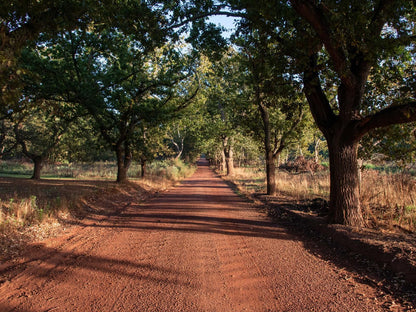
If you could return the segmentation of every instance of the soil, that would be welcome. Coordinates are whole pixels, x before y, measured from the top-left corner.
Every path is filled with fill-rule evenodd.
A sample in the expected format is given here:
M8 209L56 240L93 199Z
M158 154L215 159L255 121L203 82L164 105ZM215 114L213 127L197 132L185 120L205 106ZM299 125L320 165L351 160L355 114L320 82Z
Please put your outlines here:
M400 295L386 290L385 284L371 282L360 268L323 242L288 229L286 223L272 221L266 214L236 195L231 188L210 170L206 161L200 160L196 173L180 185L146 202L141 202L129 194L120 194L108 201L108 197L97 200L91 214L59 236L28 245L24 254L14 261L7 261L0 264L0 311L232 311L398 311L415 310Z

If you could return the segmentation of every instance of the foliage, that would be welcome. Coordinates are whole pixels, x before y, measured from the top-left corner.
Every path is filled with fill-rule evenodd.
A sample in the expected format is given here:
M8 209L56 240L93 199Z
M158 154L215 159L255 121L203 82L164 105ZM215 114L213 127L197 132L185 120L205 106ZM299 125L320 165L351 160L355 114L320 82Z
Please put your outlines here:
M331 178L330 221L359 226L363 224L360 201L357 151L360 145L360 157L368 158L382 154L391 159L407 162L414 158L414 123L408 123L416 120L414 27L416 12L415 1L370 1L306 0L268 1L262 0L176 1L15 1L0 3L0 141L2 154L9 153L23 135L42 147L54 146L53 158L63 160L108 158L108 150L116 151L119 181L125 180L133 156L143 161L172 155L172 147L178 146L176 154L191 159L204 150L210 158L224 158L232 168L233 156L242 163L240 155L250 155L254 159L259 158L255 150L261 140L275 158L283 152L288 156L293 150L302 155L306 149L319 161L321 141L327 143ZM227 40L221 37L221 29L206 21L211 14L239 17L232 46L226 48ZM271 158L266 155L262 158L269 164ZM35 108L37 104L43 105L42 111ZM305 108L305 97L311 112ZM26 117L32 114L36 117L31 120ZM58 133L54 128L66 129Z
M365 134L376 128L413 121L416 119L414 95L406 92L397 93L392 90L403 90L412 84L412 79L396 79L395 82L402 82L399 87L371 77L376 75L377 68L388 64L397 69L389 72L400 73L401 63L397 61L404 50L412 54L414 47L412 42L416 10L413 1L378 2L370 1L349 2L328 0L324 1L293 0L280 2L227 1L239 10L247 13L241 24L242 28L247 26L266 38L268 43L279 44L281 53L275 57L286 59L292 64L291 68L302 77L303 88L316 124L325 136L329 149L331 176L330 222L361 226L363 222L359 199L359 183L357 167L357 153L358 143ZM376 86L388 85L377 98L383 101L366 100L372 96L365 90L370 79L374 82L381 81ZM414 67L411 60L404 71L406 77L414 77ZM400 94L399 100L391 96Z
M172 45L150 51L140 41L135 41L133 36L128 36L115 29L109 29L100 33L85 31L76 31L61 34L51 39L45 38L31 54L39 71L46 68L46 72L36 90L44 97L64 100L75 104L85 109L92 117L94 127L111 148L116 152L119 165L118 181L124 180L130 163L136 135L146 127L143 123L153 127L172 116L175 112L186 106L193 97L192 91L192 59ZM33 64L30 71L35 71Z

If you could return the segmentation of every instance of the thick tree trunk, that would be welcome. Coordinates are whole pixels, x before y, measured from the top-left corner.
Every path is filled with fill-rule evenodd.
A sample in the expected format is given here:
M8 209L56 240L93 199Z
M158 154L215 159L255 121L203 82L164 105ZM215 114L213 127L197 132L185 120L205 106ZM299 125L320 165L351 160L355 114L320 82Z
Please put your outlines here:
M129 149L126 145L127 143L121 143L116 146L117 165L117 182L119 183L123 183L128 182L128 170L131 163L131 153Z
M268 109L263 105L259 102L259 108L262 118L263 123L264 139L264 146L266 165L266 171L267 191L267 195L276 195L277 191L276 178L276 165L275 161L277 155L274 155L272 150L271 135L271 128Z
M128 182L128 176L127 178L128 168L118 162L117 178L117 182L119 183L123 183Z
M359 185L358 164L357 157L358 143L345 144L339 139L328 140L330 164L330 202L329 223L343 224L351 226L362 227L364 224L359 196Z
M146 172L146 161L145 159L141 159L141 177L143 178L145 176Z
M31 179L38 180L41 178L41 170L43 166L43 157L39 156L36 156L32 158L32 160L34 163L34 167L33 174L31 178Z
M355 80L351 81L344 79L338 90L339 113L337 114L333 111L325 93L322 89L318 71L316 70L317 62L317 54L311 55L309 67L306 67L304 78L305 92L312 114L318 126L326 138L328 147L330 162L330 209L328 219L329 223L334 223L360 227L364 226L364 221L361 208L359 194L359 182L357 157L358 143L365 131L358 128L360 115L359 110L368 71L368 67L363 67L361 73L355 76Z

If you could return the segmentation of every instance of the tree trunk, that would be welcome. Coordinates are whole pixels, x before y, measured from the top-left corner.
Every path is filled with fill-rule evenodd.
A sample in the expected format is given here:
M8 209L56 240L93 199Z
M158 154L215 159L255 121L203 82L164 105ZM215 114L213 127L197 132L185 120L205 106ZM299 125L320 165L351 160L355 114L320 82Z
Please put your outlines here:
M131 153L127 143L120 143L116 145L117 166L117 182L119 183L123 183L128 182L128 170L131 163Z
M359 187L359 193L361 194L362 179L363 165L363 159L358 159L358 171Z
M234 174L234 168L233 155L233 151L231 146L229 146L225 154L226 166L227 172L227 176L230 176Z
M269 148L266 147L266 167L267 191L267 195L276 195L277 191L276 178L276 168L275 159L269 145Z
M141 177L143 178L145 176L146 172L146 161L145 159L141 159Z
M359 196L359 185L358 164L357 157L358 143L354 142L349 144L343 143L341 139L337 138L328 141L330 165L330 209L328 218L330 223L342 224L351 226L362 227L364 224Z
M43 166L43 157L39 156L36 156L32 158L32 160L34 163L34 167L33 174L31 178L31 179L38 180L41 178L41 170Z
M276 172L275 155L273 155L271 139L271 128L268 109L260 103L258 105L262 118L263 123L264 139L264 146L266 165L266 171L267 191L267 195L276 195L277 191L276 178Z
M226 166L227 176L230 176L234 174L234 170L233 155L232 143L230 143L230 139L227 137L226 136L223 140L223 157L225 158L225 162Z
M330 163L330 204L328 220L331 223L341 224L358 227L362 227L364 224L360 202L359 193L359 182L357 156L358 142L365 131L357 129L359 123L357 118L360 116L359 109L365 84L365 75L359 75L353 86L342 83L338 89L338 99L340 111L337 115L332 109L329 101L321 86L321 82L318 71L316 70L317 62L317 55L315 54L310 57L310 64L306 68L304 79L304 89L310 108L312 114L318 126L326 138L328 147Z
M224 172L226 171L226 160L224 148L222 148L221 151L221 171Z

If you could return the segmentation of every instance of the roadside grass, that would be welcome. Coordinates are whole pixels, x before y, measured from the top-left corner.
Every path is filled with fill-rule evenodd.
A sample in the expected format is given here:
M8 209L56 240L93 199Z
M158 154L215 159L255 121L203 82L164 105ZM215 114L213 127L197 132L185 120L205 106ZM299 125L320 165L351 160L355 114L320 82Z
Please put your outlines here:
M52 178L43 178L37 181L21 177L29 177L25 174L26 164L17 163L15 167L11 161L7 163L8 170L6 174L0 170L0 249L3 255L13 256L13 249L23 241L38 239L52 235L62 228L61 221L73 220L86 214L85 208L88 201L99 196L113 196L127 190L141 196L145 194L150 194L165 190L173 184L190 175L195 171L195 166L189 166L179 161L168 160L150 164L145 178L138 178L138 173L133 170L133 174L128 185L120 185L114 182L115 178L112 171L116 171L115 163L107 163L71 165L70 170L77 170L76 179L62 176L63 171L59 169L51 174ZM1 170L7 166L2 163Z
M42 168L42 178L51 179L83 179L116 180L117 166L115 161L101 161L92 163L59 163L57 164L45 163ZM147 167L147 174L149 177L162 175L169 180L178 180L192 173L193 166L187 166L180 160L161 160L149 163ZM0 177L30 178L32 176L33 164L29 162L8 160L4 160L0 162ZM141 177L141 167L139 162L132 162L128 173L129 179L136 179Z
M362 172L362 180L360 188L361 203L368 226L375 228L381 228L389 230L399 230L412 232L416 232L416 181L415 177L409 174L380 172L379 170L367 169ZM329 192L330 188L329 175L328 171L313 173L308 172L298 173L291 173L279 170L276 174L276 178L277 188L281 194L292 198L296 201L301 200L310 200L318 198L329 200ZM241 190L247 193L266 193L266 179L264 170L261 168L235 168L235 172L234 176L226 179L230 179L239 186Z

